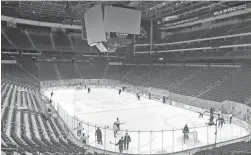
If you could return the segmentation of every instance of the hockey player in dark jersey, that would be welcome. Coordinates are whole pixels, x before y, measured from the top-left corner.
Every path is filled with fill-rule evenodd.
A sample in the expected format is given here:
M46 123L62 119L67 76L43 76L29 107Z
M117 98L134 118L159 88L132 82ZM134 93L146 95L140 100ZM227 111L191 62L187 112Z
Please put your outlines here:
M189 141L189 135L188 137L189 130L188 126L186 125L188 124L186 124L183 130L184 138L184 142L187 138Z
M121 154L123 151L123 147L124 141L122 136L121 138L116 145L116 146L119 145L119 150Z
M99 127L98 127L95 134L97 137L97 143L102 145L102 133Z
M127 150L129 149L129 144L131 141L131 139L129 135L127 134L129 133L125 133L124 140L124 149Z

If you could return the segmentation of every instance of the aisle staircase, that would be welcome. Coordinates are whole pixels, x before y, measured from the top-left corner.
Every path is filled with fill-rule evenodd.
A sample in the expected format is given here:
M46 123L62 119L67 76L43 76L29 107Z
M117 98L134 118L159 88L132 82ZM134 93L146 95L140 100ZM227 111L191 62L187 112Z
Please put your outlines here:
M191 79L195 76L201 72L202 72L208 69L208 67L202 67L202 68L191 74L187 77L186 77L183 79L178 83L170 87L170 89L174 88L178 86L179 86L184 83L190 79Z
M74 46L71 38L70 35L67 35L70 43L71 45L72 50L75 51L75 47Z
M84 78L81 72L80 73L80 69L79 69L77 64L75 63L74 62L75 71L76 69L77 73L81 79L85 79Z
M136 70L136 67L134 68L126 74L126 75L121 78L121 80L125 79L127 77L135 70Z
M60 84L63 85L62 77L58 68L58 67L56 63L54 63L54 66L56 73L57 76L60 81Z
M107 76L107 72L109 68L109 64L106 64L106 66L104 70L103 77L105 80Z
M6 39L9 43L11 45L16 49L18 48L14 45L14 44L9 38L6 34L2 28L1 31L1 32Z
M37 81L40 82L40 79L35 76L22 66L21 64L17 63L15 64L21 68L21 69L27 73L33 78Z
M29 31L25 30L24 31L30 42L32 46L32 47L36 49L36 47L28 32Z
M51 31L50 34L50 40L52 44L53 49L56 49L53 37Z

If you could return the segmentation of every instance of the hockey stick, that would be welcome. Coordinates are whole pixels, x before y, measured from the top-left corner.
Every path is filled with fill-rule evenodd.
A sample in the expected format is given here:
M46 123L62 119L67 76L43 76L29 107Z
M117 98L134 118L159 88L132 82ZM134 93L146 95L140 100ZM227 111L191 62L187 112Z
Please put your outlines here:
M110 140L110 144L116 145L114 142L113 144Z
M124 123L120 123L120 125L123 124L125 124L125 120Z

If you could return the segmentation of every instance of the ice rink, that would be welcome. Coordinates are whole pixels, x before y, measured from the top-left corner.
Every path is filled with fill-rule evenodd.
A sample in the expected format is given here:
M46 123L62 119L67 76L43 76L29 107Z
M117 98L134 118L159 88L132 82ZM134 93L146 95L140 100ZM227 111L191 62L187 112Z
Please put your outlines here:
M103 88L91 88L91 93L89 94L84 88L83 90L67 89L53 89L54 94L52 100L63 108L69 115L78 117L79 119L89 123L89 126L83 124L85 134L89 135L89 144L96 147L112 151L118 151L119 148L109 142L116 143L125 133L125 131L120 131L115 140L112 129L113 124L118 117L120 121L126 123L120 126L122 130L127 130L132 140L129 147L128 153L160 153L163 147L164 152L174 152L214 143L216 138L218 142L245 136L249 133L243 128L234 124L230 124L227 122L223 126L223 128L218 128L217 136L215 138L215 126L207 127L206 123L208 122L209 117L204 114L204 118L199 118L199 114L195 112L173 106L168 104L164 104L158 101L150 100L141 96L141 100L137 100L136 95L134 94L123 92L119 95L117 89ZM193 135L190 136L190 140L184 144L182 138L182 129L186 123L190 129L190 132L196 132L198 141L194 141ZM110 127L106 129L101 128L103 145L100 145L95 142L95 124L97 128L106 126ZM68 126L72 129L77 126L77 121L73 121L68 117L63 117ZM49 97L52 90L47 90L45 95ZM76 134L76 129L72 131Z

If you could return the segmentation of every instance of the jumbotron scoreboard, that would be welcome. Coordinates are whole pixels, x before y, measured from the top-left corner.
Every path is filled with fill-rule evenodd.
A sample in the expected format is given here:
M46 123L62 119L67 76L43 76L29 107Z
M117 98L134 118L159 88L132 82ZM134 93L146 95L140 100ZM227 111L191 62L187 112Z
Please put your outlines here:
M100 3L87 11L84 15L85 27L84 26L86 32L88 44L91 46L95 46L102 52L114 52L117 47L122 47L127 45L131 43L133 36L140 34L141 16L141 11L132 9L115 6L102 6Z

